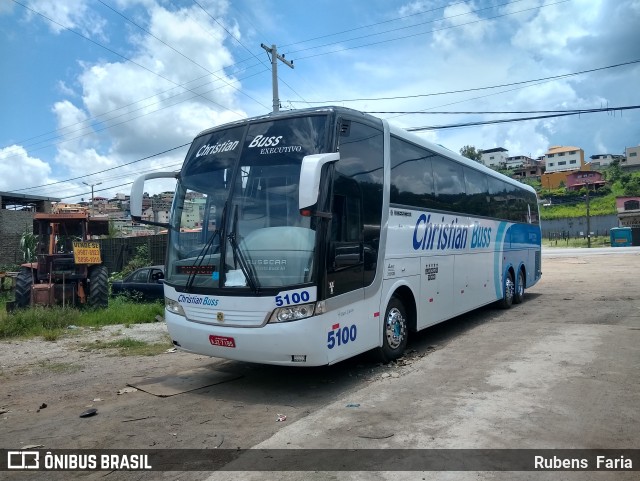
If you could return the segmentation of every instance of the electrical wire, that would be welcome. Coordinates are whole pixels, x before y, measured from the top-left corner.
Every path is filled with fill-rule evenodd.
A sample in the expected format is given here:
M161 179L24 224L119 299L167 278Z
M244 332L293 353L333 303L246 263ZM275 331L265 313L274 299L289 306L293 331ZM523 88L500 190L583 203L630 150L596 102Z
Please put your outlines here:
M306 102L312 104L320 104L324 105L351 102L396 100L429 97L454 94L471 92L526 84L537 82L561 79L614 68L640 63L640 59L634 60L620 63L576 72L540 78L508 83L489 86L471 88L430 93L426 94L419 94L402 96L367 98L344 99L336 100L312 101ZM294 103L298 101L288 101Z
M109 168L75 177L63 180L45 184L35 186L12 190L12 192L19 192L27 190L31 190L36 188L49 186L63 183L88 177L94 175L110 171L130 165L155 157L162 155L167 153L190 145L191 142L184 144L168 149L158 153L147 156L143 158L132 161Z
M242 119L243 115L228 107L224 106L213 100L203 96L192 90L182 86L178 83L154 71L134 60L123 55L108 47L103 45L87 36L64 25L58 22L17 0L11 0L15 3L37 15L80 37L121 58L166 81L171 83L176 86L180 86L193 93L225 110L233 113Z
M546 7L568 2L569 0L561 0L554 3L547 4L507 13L484 18L472 21L466 23L448 26L427 31L379 41L366 44L343 48L327 52L310 55L303 57L299 57L293 60L298 61L315 57L332 54L365 47L396 41L450 29L457 28L508 16L533 10L537 10ZM294 52L286 52L290 54Z
M102 0L97 0L103 5L124 19L164 45L205 71L217 78L219 80L223 82L228 86L234 89L265 108L268 107L242 90L236 87L204 66L189 57L155 35L120 12L111 7ZM225 27L225 31L229 32Z
M629 106L613 108L593 109L589 111L582 111L570 112L546 115L508 119L503 119L486 121L470 122L454 124L434 126L414 127L406 128L408 132L431 130L439 130L456 128L473 126L488 125L533 120L552 118L559 117L578 115L589 113L613 111L621 111L626 110L639 109L640 105L633 106Z
M411 25L399 27L392 29L379 32L369 33L369 34L340 41L333 42L317 46L310 47L288 52L286 53L290 55L302 52L326 47L356 40L360 40L362 39L407 29L434 23L480 12L520 2L524 0L513 0L513 1L482 8L466 12L437 19L427 21ZM480 21L489 20L496 17L485 19L480 19ZM536 8L540 8L543 6L535 7ZM562 0L566 2L570 0ZM520 12L512 12L516 14Z
M291 46L309 42L343 34L359 30L366 29L380 25L393 22L420 15L433 12L439 10L452 6L466 3L466 1L460 1L448 4L447 4L427 10L420 11L415 13L399 17L395 17L387 20L345 30L312 38L310 39L282 45L281 48L285 48ZM413 24L417 26L421 24Z

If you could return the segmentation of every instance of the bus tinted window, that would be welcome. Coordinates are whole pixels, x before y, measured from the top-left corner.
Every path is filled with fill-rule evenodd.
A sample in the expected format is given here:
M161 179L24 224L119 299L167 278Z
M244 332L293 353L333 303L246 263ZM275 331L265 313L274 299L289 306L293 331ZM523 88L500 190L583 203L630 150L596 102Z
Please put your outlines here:
M488 180L486 174L464 166L464 172L466 196L466 207L465 212L481 216L490 216Z
M502 219L508 219L508 200L506 188L507 184L499 179L493 178L489 178L490 209L491 215L494 217Z
M414 206L426 208L433 205L434 197L434 190L431 158L436 154L395 138L391 138L391 181L390 202L410 206Z
M466 198L465 193L464 177L462 165L438 155L432 159L432 165L436 196L436 208L458 212L463 212Z
M354 180L358 183L359 192L351 192L363 200L361 201L363 232L363 254L364 270L362 279L365 286L370 284L374 280L380 235L383 192L383 169L384 159L383 154L384 136L382 131L368 125L352 121L349 130L340 136L339 143L340 161L336 162L335 166L337 174Z

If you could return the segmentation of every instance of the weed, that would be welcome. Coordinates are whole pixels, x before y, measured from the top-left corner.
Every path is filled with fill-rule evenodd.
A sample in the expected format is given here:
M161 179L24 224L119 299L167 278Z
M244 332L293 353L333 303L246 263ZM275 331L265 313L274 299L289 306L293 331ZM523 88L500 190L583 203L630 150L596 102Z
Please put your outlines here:
M44 336L48 340L57 340L69 325L99 328L106 325L148 323L155 322L156 315L163 315L163 304L159 302L155 303L133 303L117 297L109 303L109 307L105 309L87 309L55 306L51 307L35 306L25 309L19 309L11 313L0 312L0 338Z
M62 333L63 332L59 329L53 329L49 330L46 330L42 335L45 341L55 341L59 339Z
M172 346L167 337L163 343L149 343L144 341L128 338L116 340L107 342L97 341L93 343L86 344L83 346L93 350L100 349L117 349L119 355L128 356L132 356L136 355L141 356L150 356L159 354L164 352Z

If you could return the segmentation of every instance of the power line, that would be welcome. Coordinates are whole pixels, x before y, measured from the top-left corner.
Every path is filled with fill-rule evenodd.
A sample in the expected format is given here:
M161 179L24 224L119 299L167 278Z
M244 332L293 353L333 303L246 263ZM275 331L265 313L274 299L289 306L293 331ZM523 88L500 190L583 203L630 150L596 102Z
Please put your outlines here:
M313 50L338 44L371 37L416 27L458 17L472 14L504 6L523 1L524 0L514 0L514 1L478 9L438 19L431 20L411 25L404 26L380 32L371 33L369 34L340 41L333 42L317 46L305 48L289 52L288 54L294 54L309 50ZM436 9L443 8L445 7L440 7Z
M103 5L115 13L147 34L161 43L197 66L222 81L228 86L234 89L260 105L266 108L266 106L251 96L224 79L189 57L144 28L120 12L111 7L102 0L97 0ZM229 32L225 27L225 31Z
M521 10L493 16L461 24L444 27L427 31L394 38L351 47L347 47L322 53L301 57L294 59L297 61L346 51L395 41L414 37L445 30L471 25L477 23L495 19L528 11L540 9L546 7L568 2L569 0L561 0L554 3L539 6ZM293 52L289 52L290 55Z
M502 119L486 121L471 122L455 124L406 128L405 130L412 132L414 131L439 130L473 126L488 125L533 120L552 118L559 117L578 115L589 113L617 111L639 109L640 105L633 106L629 106L612 108L593 109L588 111L582 111L570 112L546 115L508 119Z
M316 37L309 39L288 44L282 45L281 48L289 47L290 46L330 37L352 32L355 31L370 28L375 26L393 22L420 15L433 12L451 6L457 5L463 3L467 3L464 1L461 1L452 3L430 9L399 17L397 17L387 20L345 30L329 34ZM423 23L411 25L414 26L422 25ZM388 32L380 32L384 34ZM353 40L354 39L349 39L346 41Z
M529 83L561 79L579 75L640 63L640 59L630 61L621 63L592 69L546 77L496 85L456 90L431 93L388 97L364 98L349 99L316 101L312 101L306 102L312 104L329 104L349 102L372 101L395 100L417 98L437 96L478 91L511 86L528 84ZM296 101L288 101L294 103L299 103Z
M19 192L27 190L30 190L41 187L45 187L88 177L94 175L110 171L140 162L155 157L162 155L167 153L190 145L192 143L190 142L176 147L170 148L161 152L147 156L146 157L129 162L123 164L99 171L94 172L72 178L41 185L37 186L11 190L14 192Z
M246 50L255 58L259 61L265 66L262 60L256 55L247 47L234 35L223 25L206 10L197 0L193 0L195 4L199 6L202 11L206 14L226 31L229 36L235 40ZM295 90L290 86L283 80L278 77L278 80L282 81L288 87L289 87L292 92L302 99L302 101L306 103L305 99Z
M91 124L72 131L63 133L38 142L27 145L32 153L45 148L79 139L83 137L107 130L145 116L150 115L175 106L198 97L197 95L179 101L173 104L162 107L157 109L128 119L117 123L113 123L100 128L94 128L99 124L116 119L164 102L178 96L187 93L182 91L181 93L171 96L159 101L135 109L99 122L95 124ZM89 132L70 138L51 143L40 147L34 148L34 146L60 138L73 133L82 131L90 128L94 129ZM62 128L64 129L90 121L92 118ZM240 80L264 73L261 71L246 77ZM203 94L212 92L222 87L219 87L203 92ZM4 158L7 159L20 155L17 153ZM113 111L119 110L126 107L122 107ZM206 85L205 84L195 88Z
M595 108L593 109L573 109L551 110L539 110L517 111L364 111L364 113L373 114L395 114L410 115L419 114L442 115L472 115L495 114L499 115L504 114L523 114L546 113L583 113L602 112L604 108ZM611 108L611 110L620 110L616 108Z
M13 0L13 2L53 23L70 32L90 42L127 61L162 79L191 92L216 105L219 107L235 114L242 118L243 115L229 108L218 103L213 100L203 96L192 90L187 88L168 78L121 54L110 48L105 46L94 40L62 24L39 12L22 3L17 0Z

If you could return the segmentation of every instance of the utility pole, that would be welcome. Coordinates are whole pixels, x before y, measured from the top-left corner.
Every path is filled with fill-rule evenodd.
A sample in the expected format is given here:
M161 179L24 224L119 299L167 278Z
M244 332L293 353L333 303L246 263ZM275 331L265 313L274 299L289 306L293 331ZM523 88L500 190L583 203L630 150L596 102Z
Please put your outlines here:
M94 184L90 184L86 182L83 181L82 183L86 185L91 187L91 199L90 214L93 214L94 208L94 186L100 185L103 182L99 182Z
M590 185L587 181L586 185L587 189L586 196L586 218L587 232L587 236L588 248L592 247L591 246L591 242L590 219L590 200L589 193L590 189Z
M286 65L293 69L294 68L293 61L287 61L284 55L279 55L275 44L272 44L271 49L262 43L261 46L270 56L272 67L272 77L273 99L273 112L278 112L279 110L278 80L277 73L277 60L282 61Z

